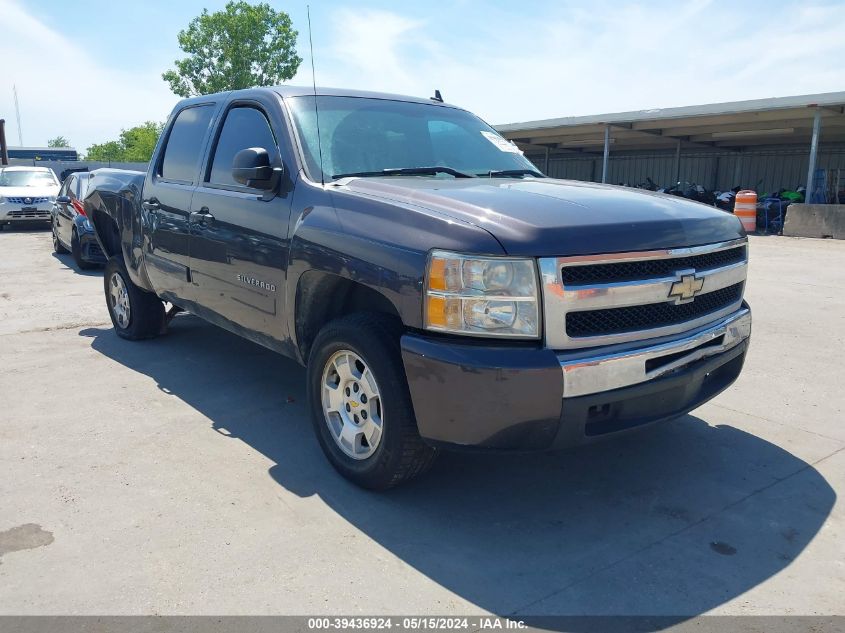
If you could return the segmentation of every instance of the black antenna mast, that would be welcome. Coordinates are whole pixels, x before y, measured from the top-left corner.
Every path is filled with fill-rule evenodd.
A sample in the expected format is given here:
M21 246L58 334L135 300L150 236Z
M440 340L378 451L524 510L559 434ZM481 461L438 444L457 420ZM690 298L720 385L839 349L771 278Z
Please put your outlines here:
M312 82L317 133L319 160L320 166L321 184L325 186L325 178L323 168L323 161L321 143L321 135L319 121L319 113L317 100L316 79L314 61L313 44L310 15L310 5L306 5L308 26L310 54L311 58L312 74Z

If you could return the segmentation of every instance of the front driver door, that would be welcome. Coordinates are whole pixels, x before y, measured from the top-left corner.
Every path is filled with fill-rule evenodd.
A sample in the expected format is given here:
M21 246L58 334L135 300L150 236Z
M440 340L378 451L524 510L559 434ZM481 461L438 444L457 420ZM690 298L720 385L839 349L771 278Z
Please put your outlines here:
M62 243L69 246L71 242L72 214L71 203L63 204L56 201L55 226L55 230L56 234ZM64 183L59 192L57 197L72 197L72 189L76 177L72 175Z
M284 285L288 246L287 235L291 193L287 177L272 194L238 184L232 177L232 164L235 154L246 148L260 147L268 150L274 168L283 165L278 142L282 130L278 124L271 124L270 109L258 101L241 101L230 104L209 155L203 179L194 194L191 205L191 275L198 303L225 325L272 347L285 340Z

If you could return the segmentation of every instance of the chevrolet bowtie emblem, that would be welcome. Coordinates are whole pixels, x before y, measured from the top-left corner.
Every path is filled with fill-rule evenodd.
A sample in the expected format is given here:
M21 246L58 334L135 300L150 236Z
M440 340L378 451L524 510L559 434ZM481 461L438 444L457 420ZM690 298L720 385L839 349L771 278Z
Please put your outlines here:
M702 290L704 283L704 279L696 277L693 272L688 274L681 274L679 280L673 283L667 296L671 299L675 299L676 303L683 303L692 300L696 294Z

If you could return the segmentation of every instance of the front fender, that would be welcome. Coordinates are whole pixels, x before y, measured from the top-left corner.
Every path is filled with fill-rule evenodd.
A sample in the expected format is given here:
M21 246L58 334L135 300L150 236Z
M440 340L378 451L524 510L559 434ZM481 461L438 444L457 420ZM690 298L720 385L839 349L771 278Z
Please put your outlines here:
M392 305L407 328L422 329L422 299L425 270L428 252L434 248L493 254L503 254L501 246L489 233L479 228L418 207L357 195L320 186L300 178L294 197L290 231L290 244L286 294L288 310L289 331L296 347L296 295L300 279L307 271L319 271L336 275L365 286L379 293Z

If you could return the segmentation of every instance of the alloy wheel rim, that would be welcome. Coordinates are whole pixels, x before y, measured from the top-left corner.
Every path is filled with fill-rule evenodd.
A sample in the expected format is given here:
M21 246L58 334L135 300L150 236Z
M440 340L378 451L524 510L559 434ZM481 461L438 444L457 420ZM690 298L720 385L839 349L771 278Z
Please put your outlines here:
M111 277L109 284L109 300L111 309L114 316L116 324L122 329L126 329L129 325L131 316L131 308L128 291L125 283L120 273L115 272Z
M342 350L333 354L325 364L321 384L322 404L326 423L332 437L340 449L348 456L354 459L363 460L372 456L380 444L383 434L383 410L378 386L373 373L363 359L357 354L349 350Z

